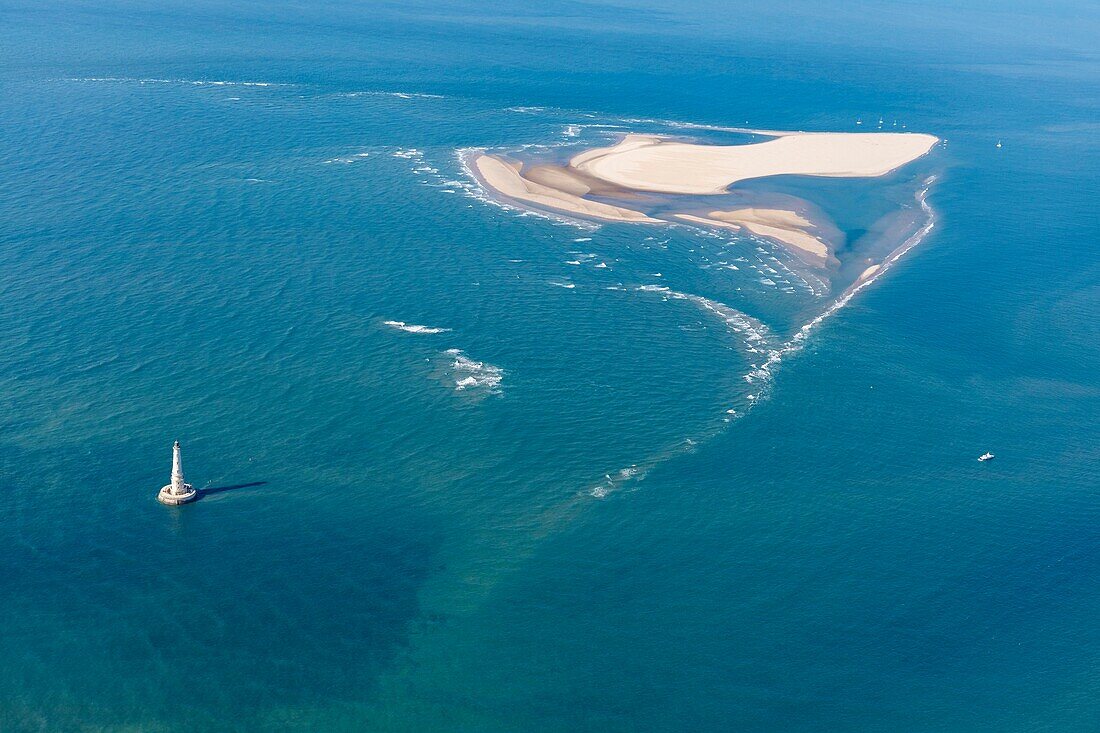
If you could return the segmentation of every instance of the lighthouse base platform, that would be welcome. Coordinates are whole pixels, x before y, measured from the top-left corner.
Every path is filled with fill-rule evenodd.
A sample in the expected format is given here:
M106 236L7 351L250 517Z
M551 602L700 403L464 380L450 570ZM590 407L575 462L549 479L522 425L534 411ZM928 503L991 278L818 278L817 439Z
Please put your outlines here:
M167 505L180 505L192 501L197 498L198 494L197 490L190 484L184 484L185 493L177 494L172 493L172 485L163 486L156 499L160 502Z

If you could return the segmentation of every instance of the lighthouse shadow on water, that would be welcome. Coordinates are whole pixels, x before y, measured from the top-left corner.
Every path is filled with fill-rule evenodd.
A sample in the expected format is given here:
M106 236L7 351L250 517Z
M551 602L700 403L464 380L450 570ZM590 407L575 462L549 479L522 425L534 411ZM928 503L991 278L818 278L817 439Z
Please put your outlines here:
M235 490L266 485L268 481L255 481L245 483L199 489L197 491L198 496L195 498L200 499L209 495L217 494Z
M179 441L175 441L173 448L173 463L170 483L162 487L159 492L157 498L161 503L172 506L176 506L195 501L208 495L226 492L232 490L265 485L267 481L259 481L200 489L195 489L192 485L185 482L182 469L181 450Z

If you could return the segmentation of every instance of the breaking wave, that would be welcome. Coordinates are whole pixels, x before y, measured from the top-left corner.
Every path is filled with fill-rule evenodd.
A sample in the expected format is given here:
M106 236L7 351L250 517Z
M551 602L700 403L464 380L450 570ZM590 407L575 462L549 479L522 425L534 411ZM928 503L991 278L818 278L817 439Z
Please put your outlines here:
M757 353L772 340L770 329L760 321L732 307L702 296L675 291L665 286L655 285L641 285L635 289L639 292L657 293L669 299L688 301L717 316L726 324L729 329L743 337L750 353Z
M494 365L472 359L460 349L448 349L444 353L450 360L450 369L454 384L455 391L460 392L467 391L485 394L500 394L500 387L504 374L504 370Z
M411 324L402 321L388 320L383 322L383 324L392 328L409 333L418 334L438 334L452 331L448 328L436 327L431 327L423 325Z
M455 154L464 174L468 180L461 187L464 194L480 202L488 204L520 217L533 217L546 220L556 225L567 226L587 232L597 231L601 228L600 224L518 206L508 203L489 194L470 166L471 157L477 153L483 152L484 148L463 148L457 150Z
M155 84L172 84L198 86L205 86L226 87L230 86L251 87L281 87L290 85L273 82L245 81L213 80L200 80L161 78L113 77L70 77L62 80L73 82L101 82L124 83Z
M324 164L349 164L357 162L369 157L370 153L366 152L360 152L352 155L333 158L323 161Z
M755 392L745 395L746 403L742 409L728 408L724 411L720 425L708 434L694 439L690 437L643 462L604 476L603 480L587 491L592 498L604 498L631 482L643 479L652 468L678 455L693 451L701 442L719 435L729 423L744 416L767 395L776 371L785 358L802 350L813 332L848 304L859 293L870 286L903 256L923 241L936 225L935 211L928 202L929 191L937 177L931 176L923 180L923 186L916 196L916 201L926 218L924 224L892 251L872 274L852 285L819 314L803 325L787 341L779 341L763 323L729 306L701 296L678 292L659 285L641 285L634 289L639 292L658 293L669 299L688 301L718 316L734 332L743 337L745 351L749 354L763 356L742 378L755 387Z
M414 99L444 99L445 95L415 92L389 91L356 91L339 93L337 96L347 98L354 98L367 96L382 97L389 97L409 100Z
M925 223L888 256L870 276L852 285L818 315L802 326L787 342L768 352L767 359L746 375L746 382L770 382L775 370L785 357L801 350L812 332L828 319L842 309L859 293L876 281L902 257L922 241L934 228L936 223L935 212L927 200L931 186L936 180L936 176L930 176L924 180L922 189L916 194L916 201L926 218Z

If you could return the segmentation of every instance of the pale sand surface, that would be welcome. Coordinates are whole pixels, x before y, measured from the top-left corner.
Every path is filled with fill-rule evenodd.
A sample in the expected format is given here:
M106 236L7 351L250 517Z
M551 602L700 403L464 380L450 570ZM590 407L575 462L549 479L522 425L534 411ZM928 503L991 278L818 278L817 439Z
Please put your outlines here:
M574 174L568 169L560 167L544 166L532 166L525 169L522 176L528 182L542 185L577 196L583 196L591 191L591 187L581 177Z
M771 209L740 209L731 211L718 211L710 212L707 217L685 214L675 214L679 219L709 226L722 227L736 230L745 229L759 236L774 240L793 248L797 254L813 264L821 265L827 261L830 255L829 247L821 239L804 230L813 224L795 212Z
M587 193L589 189L582 180L559 171L544 171L542 177L546 180L552 180L563 188L554 187L523 178L521 174L522 164L513 164L493 155L481 154L472 161L478 173L488 186L505 196L555 210L613 221L657 223L661 221L651 218L640 212L621 207L581 198L579 194Z
M574 168L559 165L537 164L521 167L521 176L528 181L543 185L580 196L588 194L607 195L623 198L637 198L639 194L626 191L614 185L592 177Z
M570 158L569 165L574 168L580 168L589 161L613 153L622 153L662 142L664 138L660 136L631 133L624 136L616 145L589 149Z
M755 208L741 208L733 210L710 212L709 216L719 220L739 222L753 222L765 225L794 229L814 227L814 223L795 211L783 209L753 207Z
M805 133L795 132L760 143L728 146L692 144L663 140L654 136L628 135L616 146L591 150L574 157L569 165L592 176L629 189L667 193L698 194L719 194L738 181L777 175L802 175L832 177L873 177L883 175L926 154L939 141L935 136L919 133Z
M616 145L588 150L574 156L567 166L542 164L528 167L488 153L475 156L473 166L486 185L507 197L556 211L611 221L658 223L664 222L632 209L584 198L588 194L628 197L635 191L681 194L720 194L737 181L776 175L803 175L833 177L878 177L926 154L939 140L935 136L918 133L829 133L769 132L777 137L764 142L744 145L704 145L671 141L661 136L628 134ZM796 210L781 208L744 207L732 210L710 212L705 216L673 212L675 218L697 224L747 231L788 246L805 261L818 266L826 265L832 257L829 242L811 231L820 226ZM871 267L861 277L867 278L875 271Z
M873 275L881 268L881 264L874 264L865 269L860 275L857 281L861 281L865 280Z

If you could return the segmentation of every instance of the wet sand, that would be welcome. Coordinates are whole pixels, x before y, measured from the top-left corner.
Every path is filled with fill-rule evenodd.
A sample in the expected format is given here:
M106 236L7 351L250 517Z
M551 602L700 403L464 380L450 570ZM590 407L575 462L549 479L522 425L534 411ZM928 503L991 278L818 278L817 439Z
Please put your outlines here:
M777 209L745 208L727 211L711 211L706 217L687 214L674 214L678 219L704 225L748 231L759 236L774 240L789 247L804 260L812 264L821 266L827 263L831 255L830 249L826 242L808 231L814 224L796 212Z
M584 198L581 196L591 191L581 177L571 176L566 172L547 172L534 176L543 182L529 179L522 176L523 163L513 163L494 155L480 154L472 161L476 172L491 189L507 197L553 210L611 221L657 223L661 220L651 218L641 212Z

